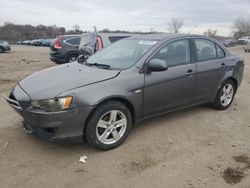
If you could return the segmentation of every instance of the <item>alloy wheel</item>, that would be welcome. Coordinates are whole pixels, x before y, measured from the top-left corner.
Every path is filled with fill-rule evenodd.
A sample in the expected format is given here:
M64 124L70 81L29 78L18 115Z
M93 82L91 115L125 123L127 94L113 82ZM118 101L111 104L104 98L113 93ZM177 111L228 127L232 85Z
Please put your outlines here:
M220 101L223 106L228 106L231 102L233 98L234 92L234 87L230 84L232 83L229 83L225 85L222 90L220 98Z
M99 141L104 144L113 144L115 143L122 138L127 128L127 119L124 113L118 110L111 110L104 114L99 120L96 127L96 134Z
M76 61L77 58L75 57L71 57L69 60L69 62L73 62Z

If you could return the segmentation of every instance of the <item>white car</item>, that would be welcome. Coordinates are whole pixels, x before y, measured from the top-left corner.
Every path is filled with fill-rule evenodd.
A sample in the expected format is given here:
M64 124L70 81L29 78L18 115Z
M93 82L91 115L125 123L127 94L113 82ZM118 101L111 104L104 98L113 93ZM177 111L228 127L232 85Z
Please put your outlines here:
M239 44L248 44L246 43L250 42L250 36L243 36L245 37L240 37L242 38L238 39Z

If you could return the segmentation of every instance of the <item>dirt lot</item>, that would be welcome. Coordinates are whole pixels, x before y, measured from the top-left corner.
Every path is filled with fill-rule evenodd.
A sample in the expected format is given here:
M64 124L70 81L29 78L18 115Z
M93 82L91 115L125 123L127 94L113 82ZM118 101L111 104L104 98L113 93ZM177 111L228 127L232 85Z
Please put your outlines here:
M230 48L235 53L245 55L245 69L244 79L232 106L226 111L217 111L207 106L203 106L172 113L144 121L135 126L127 140L122 146L111 151L103 152L95 150L84 144L61 144L49 143L27 134L22 129L21 119L4 100L0 98L0 187L110 187L208 187L237 187L250 188L250 182L250 99L250 54L244 54L240 47ZM6 95L17 81L32 73L54 65L49 59L48 55L49 49L41 47L30 47L12 46L12 52L0 55L0 92ZM78 162L81 155L88 155L87 163L83 164Z

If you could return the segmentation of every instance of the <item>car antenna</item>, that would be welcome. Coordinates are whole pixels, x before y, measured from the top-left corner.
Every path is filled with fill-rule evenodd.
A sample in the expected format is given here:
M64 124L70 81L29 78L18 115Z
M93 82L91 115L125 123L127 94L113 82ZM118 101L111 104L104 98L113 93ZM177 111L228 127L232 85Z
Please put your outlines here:
M192 34L190 33L200 25L198 24L194 26L188 33L188 34Z

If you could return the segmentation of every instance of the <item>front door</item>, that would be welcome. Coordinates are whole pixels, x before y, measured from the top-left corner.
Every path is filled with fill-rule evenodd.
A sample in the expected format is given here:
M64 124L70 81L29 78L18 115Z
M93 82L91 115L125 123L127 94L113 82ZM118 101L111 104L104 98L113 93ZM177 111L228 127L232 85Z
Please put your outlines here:
M144 115L146 116L155 114L170 110L187 105L192 103L193 99L194 83L195 79L195 75L196 69L195 64L191 63L190 52L190 44L188 39L182 39L167 44L167 45L158 51L151 59L161 59L166 61L168 65L168 70L160 72L145 73L144 103L143 110Z

